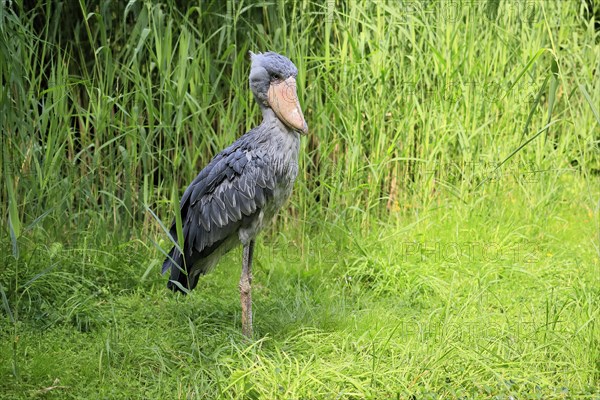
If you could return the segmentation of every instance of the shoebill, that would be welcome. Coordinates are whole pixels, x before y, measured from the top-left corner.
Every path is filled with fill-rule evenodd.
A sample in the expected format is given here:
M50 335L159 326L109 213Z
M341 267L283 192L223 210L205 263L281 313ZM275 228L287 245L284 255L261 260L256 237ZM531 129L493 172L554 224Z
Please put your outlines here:
M163 265L162 272L170 271L170 278L167 284L168 288L185 293L195 288L200 275L207 273L223 255L239 244L243 245L243 261L239 287L241 298L243 335L252 337L251 283L252 279L252 262L255 239L259 233L272 219L289 197L298 172L298 159L300 136L307 133L308 128L298 100L296 86L297 68L288 58L273 52L255 54L250 51L251 67L249 78L250 88L262 111L262 122L215 156L186 189L180 203L183 240L182 253L176 245L170 251ZM179 242L175 221L169 231L175 243Z

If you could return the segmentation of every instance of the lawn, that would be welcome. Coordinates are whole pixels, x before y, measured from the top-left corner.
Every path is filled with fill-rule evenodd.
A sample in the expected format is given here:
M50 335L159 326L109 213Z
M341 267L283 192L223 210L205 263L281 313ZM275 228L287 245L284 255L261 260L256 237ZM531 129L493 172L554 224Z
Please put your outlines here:
M554 187L546 186L547 178L468 204L441 196L447 203L435 209L366 228L341 224L304 226L303 233L290 228L262 238L258 246L254 283L255 340L247 341L241 334L238 284L242 251L232 251L189 297L171 294L159 274L161 258L141 240L67 248L56 242L47 247L34 240L23 244L27 256L6 265L20 286L13 323L3 323L1 391L6 398L33 397L62 398L493 398L598 398L600 377L600 268L597 251L598 230L597 187L591 187L568 171L553 179ZM495 192L503 184L504 177L488 187ZM531 191L548 192L543 198L531 195ZM33 275L43 268L43 278Z
M250 4L242 2L109 2L82 0L78 2L0 3L0 170L3 180L0 192L0 398L97 399L600 399L600 101L598 8L586 1L346 2L287 1ZM218 151L259 122L261 116L248 88L248 50L286 53L298 67L298 94L311 132L302 141L298 178L291 199L256 244L253 287L254 338L241 335L240 296L241 248L228 253L188 297L170 292L159 269L171 244L166 234L184 188Z

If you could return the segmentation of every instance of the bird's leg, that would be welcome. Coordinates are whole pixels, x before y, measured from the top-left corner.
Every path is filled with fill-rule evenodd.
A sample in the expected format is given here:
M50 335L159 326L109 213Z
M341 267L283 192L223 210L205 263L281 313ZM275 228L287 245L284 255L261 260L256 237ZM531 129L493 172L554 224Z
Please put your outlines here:
M243 267L239 285L241 297L242 315L242 331L243 335L249 338L252 337L252 312L251 291L252 271L251 273L254 244L254 240L252 240L246 245L244 245L243 252Z

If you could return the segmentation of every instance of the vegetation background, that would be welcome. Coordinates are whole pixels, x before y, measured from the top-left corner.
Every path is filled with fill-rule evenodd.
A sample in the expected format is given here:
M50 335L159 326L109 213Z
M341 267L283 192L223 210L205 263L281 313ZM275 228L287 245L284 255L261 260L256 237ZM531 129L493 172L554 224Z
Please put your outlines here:
M3 0L0 4L0 214L2 219L0 243L0 398L502 398L600 398L600 128L600 8L592 1L495 0L443 1L216 1ZM216 153L259 122L261 116L248 88L248 51L279 51L292 59L299 69L298 92L311 132L302 142L299 176L291 201L258 244L255 278L256 341L246 343L239 332L239 252L233 252L185 298L168 293L159 271L168 242L165 232L186 186Z

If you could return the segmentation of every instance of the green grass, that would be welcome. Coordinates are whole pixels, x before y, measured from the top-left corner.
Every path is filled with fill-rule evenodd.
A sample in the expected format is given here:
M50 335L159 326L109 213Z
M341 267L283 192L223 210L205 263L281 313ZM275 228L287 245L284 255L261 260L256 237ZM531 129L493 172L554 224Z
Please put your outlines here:
M600 194L597 187L585 186L572 172L557 178L553 197L541 202L528 196L529 192L547 187L544 180L469 204L450 200L444 207L378 224L367 231L359 226L342 225L320 226L301 233L289 227L277 236L265 235L258 245L254 279L255 341L248 342L241 336L239 295L240 251L229 254L212 273L201 279L198 288L188 297L171 295L158 273L161 257L144 242L132 241L117 245L106 241L72 249L56 243L46 249L34 240L22 244L28 256L17 262L9 259L3 280L9 283L14 322L2 325L2 392L6 398L33 397L58 398L406 398L598 398L600 394L600 264L598 260L598 208L591 200ZM27 283L38 270L52 268L36 281Z
M278 1L258 3L227 1L110 2L84 0L30 4L0 1L0 259L0 398L68 398L503 399L600 398L600 110L598 10L578 1L500 1L458 2ZM255 339L247 342L241 335L238 285L241 251L229 253L188 298L167 292L159 269L169 242L155 215L167 226L184 188L214 154L259 122L260 114L248 89L248 51L274 50L289 56L299 68L298 92L311 133L302 142L299 175L292 198L275 222L259 239L254 277Z

